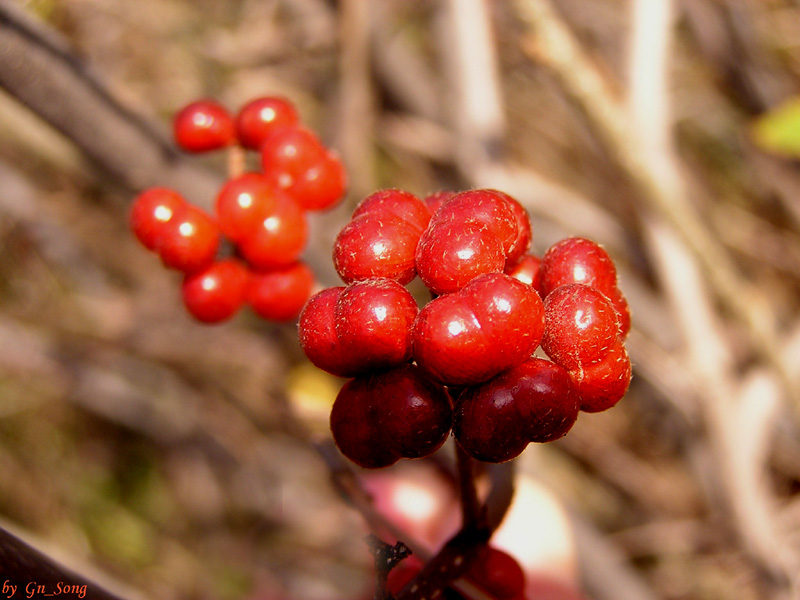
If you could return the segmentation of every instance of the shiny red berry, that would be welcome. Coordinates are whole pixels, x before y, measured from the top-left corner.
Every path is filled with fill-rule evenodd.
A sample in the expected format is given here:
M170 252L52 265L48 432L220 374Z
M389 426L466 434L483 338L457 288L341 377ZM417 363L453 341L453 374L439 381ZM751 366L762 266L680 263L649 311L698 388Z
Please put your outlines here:
M541 299L533 288L505 274L495 273L478 277L464 287L460 292L439 297L427 304L418 315L412 330L412 354L417 363L429 377L444 384L457 386L472 385L488 380L502 371L528 360L538 345L544 329L544 312Z
M208 267L215 259L220 243L220 232L217 223L203 210L190 204L187 204L167 222L160 240L156 249L163 263L166 267L186 272L194 272Z
M629 333L631 326L631 314L628 302L624 295L618 288L614 288L607 295L617 313L620 327L620 336L624 339Z
M569 370L598 361L607 354L619 335L619 323L616 311L606 296L594 288L583 284L574 283L557 287L545 298L545 331L541 342L543 349L552 360Z
M528 214L524 207L513 197L503 192L496 190L491 190L496 194L505 199L511 208L516 220L516 228L517 234L516 239L507 253L507 265L515 264L530 248L532 241L532 229L530 219Z
M130 226L137 239L149 250L156 250L165 234L170 229L168 224L176 214L182 211L188 202L176 191L165 188L158 187L145 190L135 198L132 204L129 217Z
M300 119L295 106L287 99L280 97L261 97L251 101L241 108L235 119L236 135L241 146L248 149L259 150L268 136L280 127L297 125Z
M405 221L410 225L419 230L420 234L425 230L431 220L432 212L425 203L416 196L406 191L398 189L387 189L374 192L362 200L352 214L351 221L369 215L381 217L393 216Z
M618 338L600 360L588 365L583 365L571 371L570 375L581 398L580 407L583 412L598 412L606 410L614 406L626 393L632 379L632 369L630 359L621 338Z
M398 368L353 379L343 386L334 403L330 417L330 425L334 440L339 449L350 460L363 468L382 468L395 463L401 458L420 458L430 455L440 447L449 435L452 413L449 397L444 388L429 381L415 365L407 365Z
M479 275L502 272L506 261L502 242L486 224L475 221L445 220L430 225L421 236L416 251L416 269L422 281L431 292L438 295L456 292Z
M205 269L185 276L182 285L182 295L184 303L189 313L197 320L207 324L218 323L229 319L236 314L243 304L248 276L246 268L236 259L227 259L215 262Z
M578 237L571 237L560 241L549 248L543 257L540 269L540 280L545 297L556 288L565 284L578 283L593 287L607 295L617 287L617 275L615 265L606 251L597 243L589 239Z
M432 218L432 226L450 220L460 222L475 221L486 225L491 232L500 239L505 257L516 242L518 234L516 217L508 201L494 191L485 189L477 189L457 193L442 204Z
M580 403L580 398L567 371L555 363L539 358L532 358L503 372L483 384L466 388L457 400L454 415L454 435L461 447L471 456L479 460L489 462L503 462L515 458L532 442L548 442L560 438L569 431L577 419Z
M308 169L326 157L328 152L316 134L301 125L277 127L267 138L261 148L261 164L264 175L279 188L288 190L300 180Z
M308 301L300 313L298 331L300 346L310 362L320 369L332 374L342 377L352 377L358 373L357 357L343 353L335 325L336 319L335 313L337 301L345 287L332 287L323 290L312 296Z
M255 270L267 270L284 267L296 262L304 250L308 235L308 227L304 212L293 200L281 193L276 192L273 196L274 203L261 220L256 229L248 235L238 240L238 248L241 255Z
M212 100L198 100L187 105L176 114L173 121L173 128L174 138L179 147L188 152L198 153L216 150L231 145L235 140L235 130L232 118L226 109L218 103Z
M232 241L237 242L252 234L257 230L269 213L275 209L277 192L267 179L259 173L245 173L237 177L228 180L218 192L215 204L217 217L222 233Z
M409 361L411 356L410 330L418 311L416 302L411 294L401 284L389 279L371 279L351 284L344 289L336 302L335 325L342 352L357 358L360 372L365 372L395 367Z
M458 192L450 190L442 190L430 194L423 199L423 200L433 214L435 213L442 204L447 200L458 193Z
M329 152L295 179L295 183L286 190L304 210L315 211L327 210L337 204L344 196L347 186L347 175L344 165L337 155Z
M288 266L268 271L253 271L250 276L246 296L246 300L252 310L263 319L276 322L287 322L296 320L311 295L314 283L314 276L310 268L304 263L299 261Z

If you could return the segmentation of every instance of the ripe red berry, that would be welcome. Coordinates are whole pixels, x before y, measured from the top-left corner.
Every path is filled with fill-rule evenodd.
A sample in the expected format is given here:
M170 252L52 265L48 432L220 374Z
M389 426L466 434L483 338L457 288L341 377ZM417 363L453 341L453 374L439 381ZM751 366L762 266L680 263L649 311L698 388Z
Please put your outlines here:
M327 156L328 152L317 136L311 131L300 125L277 127L267 138L261 148L261 164L264 175L275 185L280 188L286 190L290 189L297 181L301 179L306 171Z
M419 231L407 221L391 216L364 215L360 218L350 221L339 233L334 244L334 266L344 282L351 282L376 277L394 279L403 285L409 282L416 276L414 255L420 235Z
M177 192L170 189L157 187L145 190L134 199L131 208L129 218L131 228L136 237L147 249L155 251L159 245L165 233L169 229L168 222L187 205L186 200Z
M597 362L587 365L580 366L569 373L581 398L580 407L583 412L598 412L606 410L614 406L626 393L632 378L632 369L629 357L621 338L617 338L606 354Z
M468 578L494 598L501 600L511 600L523 592L525 585L525 575L518 561L512 555L492 546L486 546L472 563L466 574Z
M296 178L293 184L286 190L304 210L317 211L329 209L341 200L345 193L347 185L347 176L345 168L338 156L329 152L323 158L312 164L300 175Z
M620 336L624 339L629 333L631 326L631 317L629 305L626 298L618 288L614 288L607 295L617 313L620 326Z
M580 403L580 398L567 371L555 363L539 358L532 358L503 372L483 384L465 389L457 400L454 415L454 435L461 447L471 456L479 460L489 462L503 462L514 458L522 452L530 442L544 443L560 438L569 431L577 419Z
M491 190L477 189L458 193L447 200L441 205L432 218L432 226L450 220L459 222L476 221L487 226L492 233L500 239L505 257L517 241L518 234L516 217L509 203L503 197Z
M507 265L513 264L521 258L530 248L532 241L532 231L530 219L528 214L524 207L514 198L506 193L495 190L490 190L506 200L515 216L517 227L517 236L512 246L507 253Z
M359 373L356 362L357 357L343 353L335 325L336 320L335 315L336 303L345 287L332 287L323 290L312 296L308 301L300 313L298 331L300 346L310 362L320 369L332 374L342 377L351 377Z
M256 270L268 270L284 267L296 262L305 248L308 235L308 227L304 212L294 201L285 195L276 191L273 196L274 202L254 231L248 235L238 240L238 249L242 256Z
M156 249L163 263L167 267L188 273L200 270L210 265L215 259L220 243L220 232L217 223L206 213L201 209L190 204L186 204L183 209L177 212L166 224L159 243Z
M297 125L300 119L296 109L290 101L281 97L260 97L249 102L237 113L235 121L236 135L241 146L248 149L259 150L268 136L280 127Z
M593 287L607 295L617 287L617 275L615 265L605 250L595 242L585 238L571 237L560 241L549 248L543 257L540 269L540 280L545 297L556 288L565 284L578 283Z
M341 452L354 463L365 468L381 468L393 464L401 458L420 458L430 455L442 445L449 434L452 416L450 400L445 389L427 380L415 365L407 365L398 368L353 379L342 387L332 407L330 425L334 440Z
M222 322L232 317L240 308L243 304L248 275L245 267L238 261L234 259L227 259L212 263L209 267L198 272L187 274L184 278L182 285L182 295L184 303L188 311L195 319L209 324Z
M297 319L303 307L310 297L314 283L314 276L311 270L305 263L299 261L286 267L268 271L252 271L250 277L246 297L246 301L254 312L263 319L276 322L288 322Z
M553 361L570 370L596 362L606 355L619 334L619 324L616 311L606 296L594 288L578 283L574 283L561 286L552 291L545 299L545 331L542 340L542 348Z
M538 346L544 327L544 313L541 299L531 287L505 274L493 273L478 277L464 287L460 292L439 297L427 304L418 315L412 330L412 354L417 363L430 378L448 385L473 385L487 380L502 371L527 360Z
M485 224L475 221L447 220L431 224L420 237L417 247L415 261L417 272L425 285L433 293L438 295L456 292L479 275L502 272L506 261L502 242Z
M350 284L342 292L336 302L335 315L335 325L340 344L341 351L358 359L360 373L394 367L409 361L411 355L410 330L418 311L416 302L411 294L401 284L389 279L372 279Z
M426 204L416 196L406 191L399 189L387 189L374 192L362 200L352 214L351 221L369 215L381 217L393 216L405 221L422 233L430 222L432 213Z
M459 192L448 190L444 190L436 192L430 194L423 199L425 203L432 213L435 213L442 204L447 200Z
M270 212L274 210L276 202L276 190L264 176L258 173L245 173L237 177L228 180L218 192L215 204L217 216L222 233L232 241L237 242L254 233L259 227Z
M535 289L542 295L541 286L539 276L540 274L539 267L541 263L541 259L531 254L525 254L513 265L506 264L505 273L531 286Z
M235 139L235 131L233 121L229 113L223 106L212 100L198 100L187 105L176 114L173 121L173 131L175 140L179 147L188 152L199 153L220 149L232 144Z

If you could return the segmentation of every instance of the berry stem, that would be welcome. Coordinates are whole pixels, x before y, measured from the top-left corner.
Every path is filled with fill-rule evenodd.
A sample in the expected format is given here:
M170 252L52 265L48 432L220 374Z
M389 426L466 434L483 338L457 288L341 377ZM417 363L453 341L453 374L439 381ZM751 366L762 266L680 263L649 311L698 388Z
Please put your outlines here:
M460 499L462 514L462 526L465 528L472 526L480 526L485 524L485 507L482 507L479 500L475 483L474 466L474 459L467 455L460 445L456 443L456 448L457 468L460 492Z
M244 149L237 145L232 145L228 147L227 154L227 164L228 178L233 179L237 178L244 174L245 170L246 154Z
M387 579L390 572L395 566L408 556L412 554L411 550L402 542L399 541L393 546L383 541L373 534L369 534L365 540L374 558L374 563L376 575L376 586L374 596L374 600L394 600L394 598L387 588Z

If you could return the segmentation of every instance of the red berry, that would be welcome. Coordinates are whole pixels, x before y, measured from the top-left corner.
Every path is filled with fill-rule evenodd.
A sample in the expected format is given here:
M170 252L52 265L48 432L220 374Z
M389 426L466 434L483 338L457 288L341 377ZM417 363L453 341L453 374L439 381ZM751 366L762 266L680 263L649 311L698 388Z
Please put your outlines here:
M269 270L287 266L297 261L305 248L308 234L308 227L304 212L293 200L281 193L274 193L274 203L253 232L238 241L238 248L242 256L257 270Z
M516 217L509 203L503 197L491 190L478 189L458 193L444 202L432 217L432 226L450 220L459 222L476 221L487 226L490 231L500 239L505 257L515 243L518 235Z
M129 219L131 228L138 240L149 250L156 250L160 243L165 233L169 228L168 224L175 215L183 210L187 203L179 193L170 189L157 187L146 190L137 196L132 203Z
M314 276L310 268L304 263L299 261L289 266L269 271L253 271L250 276L246 297L247 302L255 313L262 318L270 321L281 322L288 322L297 319L303 307L310 297L314 283Z
M232 241L237 242L250 235L254 234L269 213L275 209L276 199L276 190L263 175L256 173L246 173L235 178L228 180L219 191L216 200L216 211L218 220L222 233Z
M267 138L261 148L261 164L264 175L275 185L281 189L288 190L300 180L308 169L317 164L328 155L328 151L313 132L301 126L284 126L275 129Z
M500 600L510 600L523 592L525 585L525 575L520 565L513 556L497 548L487 545L473 562L465 575L491 596Z
M410 555L397 565L389 572L386 583L386 588L392 595L397 596L404 587L413 580L422 569L424 565L422 561L415 555Z
M513 265L506 264L505 273L531 286L535 289L542 295L541 285L539 277L540 273L539 268L542 259L530 254L525 254Z
M343 198L347 185L347 176L344 165L334 153L327 153L323 158L312 164L301 174L297 177L292 185L286 189L287 193L293 197L303 209L311 211L325 210L332 207Z
M332 287L321 291L310 298L300 313L298 330L300 345L308 359L318 368L335 375L343 377L350 377L356 375L358 371L356 363L357 357L347 355L342 351L340 342L336 332L335 321L335 313L336 303L345 287Z
M620 326L620 336L624 339L629 333L631 325L631 318L630 309L626 298L618 288L614 288L607 295L617 313Z
M605 356L595 363L584 365L570 371L570 375L581 398L580 407L583 412L598 412L606 410L614 406L626 393L632 377L631 363L622 339L618 338L612 345Z
M395 367L409 361L411 356L410 329L418 312L418 307L412 295L401 285L391 279L372 279L351 284L344 289L337 300L335 311L335 325L342 352L355 358L358 362L360 373Z
M511 208L515 216L517 227L517 236L512 246L507 253L507 265L513 264L521 258L530 248L532 241L532 231L530 219L528 214L524 207L513 197L503 192L496 190L491 190L496 194L505 199Z
M212 100L198 100L187 105L176 114L173 121L174 138L179 147L188 152L199 153L220 149L232 144L235 138L235 133L233 121L227 110L223 106Z
M419 313L412 329L412 354L417 363L429 377L447 385L473 385L487 380L502 371L527 360L538 346L544 327L542 300L532 288L504 274L494 273L478 277L457 293L442 296L428 303Z
M432 193L425 197L424 201L432 213L435 213L442 204L447 200L458 193L457 191L444 190Z
M598 244L585 238L571 237L560 241L549 248L543 257L540 269L540 280L545 297L556 288L565 284L578 283L593 287L607 295L617 287L617 278L616 269L613 262L605 250Z
M238 261L234 259L227 259L213 263L204 270L186 275L182 284L182 295L184 303L190 314L199 321L206 323L219 323L232 317L240 308L243 304L248 275L245 267Z
M362 200L353 212L351 220L355 220L367 215L383 217L390 216L397 217L418 229L420 234L424 231L430 221L432 213L422 200L407 191L396 189L387 189L374 192Z
M433 383L424 377L419 369L413 365L407 365L392 370L353 379L343 386L333 405L330 418L331 431L336 444L344 456L363 468L381 468L393 464L401 458L420 458L430 455L442 445L449 434L451 422L451 407L449 398L444 388Z
M217 223L206 213L202 209L186 203L183 209L176 213L166 224L160 241L156 249L166 267L186 272L192 272L200 270L210 265L215 259L220 243L220 232Z
M279 97L261 97L251 101L241 108L235 120L236 135L241 146L248 149L259 150L268 136L280 127L299 124L299 116L294 106L289 100Z
M542 340L542 348L553 361L570 370L596 362L606 355L619 334L619 324L616 311L606 296L594 288L577 283L557 287L545 298L545 331Z
M438 295L456 292L479 275L502 272L505 264L505 255L501 241L485 224L475 221L448 220L431 224L422 235L416 249L416 270L423 282L431 292Z
M333 258L335 268L342 279L347 283L376 277L393 279L401 284L409 283L416 275L414 255L421 233L413 224L396 216L388 215L366 214L349 222L339 233L334 243Z
M532 358L503 372L483 384L465 389L457 400L454 415L454 435L461 447L471 456L479 460L490 462L502 462L513 459L521 453L530 442L548 442L560 438L569 431L577 419L580 399L567 371L553 362L538 358Z

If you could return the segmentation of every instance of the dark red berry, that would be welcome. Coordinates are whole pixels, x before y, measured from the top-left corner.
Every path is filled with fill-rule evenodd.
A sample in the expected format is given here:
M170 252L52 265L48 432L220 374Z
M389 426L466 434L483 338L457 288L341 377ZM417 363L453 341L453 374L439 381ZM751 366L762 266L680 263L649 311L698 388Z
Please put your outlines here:
M592 364L580 366L569 373L581 398L580 407L583 412L598 412L606 410L614 406L626 393L632 377L632 371L630 359L621 338L618 338L600 360Z
M305 263L299 261L288 266L270 271L253 271L250 276L246 297L247 302L253 311L262 318L270 321L281 322L288 322L297 319L303 307L310 297L314 283L314 276L311 270Z
M156 249L166 267L182 271L187 273L201 270L209 266L215 259L220 243L220 232L217 223L206 213L201 209L190 204L186 204L183 209L176 213L166 224L163 233Z
M227 259L213 263L204 270L186 275L182 284L182 295L184 303L188 311L195 319L208 324L217 323L227 320L235 314L243 304L248 275L245 267L238 261L234 259Z
M525 585L525 575L518 561L512 555L492 546L486 546L472 563L465 576L486 592L492 597L501 600L511 600L523 592Z
M297 125L300 119L296 109L290 101L281 97L261 97L248 102L238 113L235 120L236 135L241 146L248 149L259 150L268 136L280 127Z
M407 365L392 370L356 378L345 384L337 396L331 411L330 424L334 440L341 452L354 463L365 468L381 468L393 464L401 458L420 458L430 455L442 445L449 434L452 416L450 400L445 389L426 379L415 365Z
M176 191L165 188L158 187L146 190L137 196L132 203L129 219L131 228L136 237L147 249L155 251L159 245L165 233L170 229L168 224L176 214L182 211L187 204L185 199Z
M335 315L335 325L340 344L341 351L357 360L359 372L363 372L391 368L408 362L411 356L410 330L419 309L412 295L401 284L389 279L371 279L350 284L342 292L336 302Z
M593 287L607 295L617 287L617 275L615 265L605 250L595 242L582 237L571 237L560 241L549 248L543 257L540 269L540 280L545 297L556 288L565 284L578 283Z
M200 153L220 149L232 144L235 139L235 130L232 118L226 109L218 103L212 100L198 100L187 105L176 114L173 121L173 131L175 140L178 146L187 152Z
M514 458L522 452L530 442L548 442L560 438L569 431L577 419L580 403L580 398L567 371L555 363L539 358L532 358L503 372L483 384L465 389L457 400L454 415L454 434L461 447L471 456L479 460L489 462L503 462Z
M218 220L222 233L232 241L237 242L254 233L263 222L270 212L274 211L276 203L276 190L263 175L256 173L246 173L227 181L219 191L216 200L216 211Z
M308 235L308 227L304 212L293 200L280 192L273 195L274 203L253 232L238 240L238 248L243 258L257 270L269 270L287 266L297 261L305 248Z
M541 342L543 349L552 360L569 370L598 361L607 353L619 335L619 324L616 311L606 296L594 288L583 284L575 283L561 286L550 292L545 301L545 331Z
M429 377L447 385L473 385L487 380L502 371L527 360L538 346L544 326L542 301L534 289L505 274L495 273L477 277L459 292L439 297L427 304L419 313L412 329L412 356Z
M417 272L425 285L433 293L438 295L456 292L479 275L502 272L506 261L501 240L485 224L475 221L447 220L430 225L422 235L417 246L415 263Z

